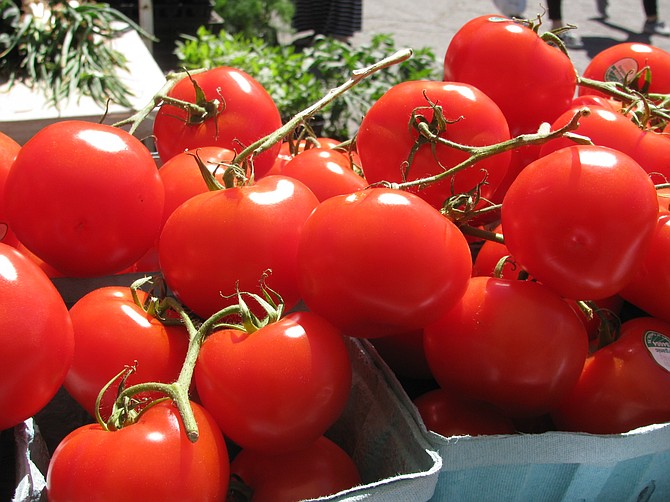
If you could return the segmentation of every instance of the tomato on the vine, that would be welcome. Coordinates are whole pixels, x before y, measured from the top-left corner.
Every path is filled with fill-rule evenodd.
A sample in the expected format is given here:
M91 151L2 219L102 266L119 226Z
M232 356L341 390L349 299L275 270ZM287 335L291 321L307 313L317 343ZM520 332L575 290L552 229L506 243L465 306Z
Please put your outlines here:
M542 157L528 165L512 183L503 201L502 220L506 245L515 261L532 276L564 297L579 300L597 300L616 294L631 279L651 242L658 212L658 203L654 186L647 173L629 156L617 150L598 146L578 145L564 148Z
M303 299L309 309L323 316L351 336L371 338L402 333L421 328L436 318L441 310L453 305L464 292L472 267L471 253L464 236L454 224L419 196L399 190L378 187L330 198L320 203L307 220L303 228L298 247L298 277Z
M254 502L291 502L327 496L354 487L362 482L357 466L346 452L330 439L323 436L303 448L286 453L266 453L245 449L238 453L231 464L231 474L237 477L252 490ZM231 491L234 486L231 482Z
M357 136L357 148L366 179L370 184L385 181L398 183L420 179L440 174L466 160L469 156L467 152L438 142L429 141L418 128L428 126L432 133L446 140L468 146L487 146L510 139L509 128L500 108L487 96L477 88L461 82L407 81L393 86L371 106L362 121ZM408 190L422 198L438 209L453 195L475 190L480 184L481 196L488 199L506 174L510 158L509 151L482 160L438 182L413 187Z
M328 322L312 312L294 312L251 333L231 329L214 331L203 343L195 369L196 389L203 405L212 413L224 434L241 447L275 454L302 448L318 438L339 418L348 400L352 381L352 369L348 351L341 333Z
M6 220L4 205L4 198L3 194L4 190L5 182L12 164L21 147L14 139L0 131L0 242L16 247L18 245L18 241L15 236Z
M69 393L91 416L95 415L96 400L103 387L126 367L135 365L136 369L126 380L126 385L154 381L170 383L177 379L186 355L188 340L188 334L182 325L165 325L134 302L131 290L127 287L108 286L96 289L86 294L71 307L70 314L74 330L75 346L73 363L63 384ZM108 412L116 394L110 390L101 401L102 414ZM137 296L140 303L145 302L149 295L145 291L137 290Z
M223 308L237 302L235 296L238 290L253 293L259 292L259 282L269 270L266 285L282 297L288 309L296 305L300 297L297 281L297 255L298 239L307 218L319 203L314 194L300 181L284 176L267 176L252 184L203 193L193 197L178 207L166 221L159 240L159 259L161 270L168 285L180 301L201 317L206 318Z
M570 106L577 84L577 73L569 57L558 48L545 42L536 31L522 24L500 16L483 15L468 21L453 36L447 48L444 61L444 80L462 82L475 86L496 102L506 117L512 137L524 133L536 132L543 122L551 122Z
M670 347L670 323L651 317L638 317L622 323L619 339L597 351L587 359L578 382L552 412L553 421L559 430L607 434L623 433L638 427L670 421L670 362L668 358Z
M105 430L98 423L83 426L73 431L60 442L50 461L47 474L47 492L49 501L54 502L77 500L108 500L145 502L150 500L171 501L211 502L225 500L229 481L229 458L224 438L210 414L198 404L191 403L199 431L199 439L195 442L189 441L176 407L170 401L158 403L145 410L136 423L114 431Z
M5 182L5 210L10 226L22 244L41 259L66 275L83 277L113 274L130 266L150 248L159 232L164 201L164 189L152 154L139 140L122 129L106 125L76 120L66 120L49 125L37 132L20 150Z
M262 85L250 75L236 68L221 66L182 78L168 93L168 97L191 103L197 103L197 93L193 82L197 83L204 95L204 99L212 102L216 99L216 108L211 115L197 116L178 106L166 103L160 106L154 121L153 131L156 138L156 145L159 156L164 161L185 150L208 146L221 146L239 153L246 147L278 129L282 124L281 116L273 99ZM255 177L261 177L271 169L279 151L280 144L278 143L253 159Z
M424 328L424 341L426 356L433 375L441 387L454 393L464 399L490 403L509 416L539 416L549 411L564 397L578 379L588 351L588 339L584 325L568 304L560 296L538 282L478 276L471 279L464 295L453 308L443 311L440 319Z
M54 396L62 384L73 359L74 345L72 323L65 303L53 284L39 267L13 247L0 242L0 342L0 364L3 369L3 377L0 386L0 431L12 427L32 416L43 408Z

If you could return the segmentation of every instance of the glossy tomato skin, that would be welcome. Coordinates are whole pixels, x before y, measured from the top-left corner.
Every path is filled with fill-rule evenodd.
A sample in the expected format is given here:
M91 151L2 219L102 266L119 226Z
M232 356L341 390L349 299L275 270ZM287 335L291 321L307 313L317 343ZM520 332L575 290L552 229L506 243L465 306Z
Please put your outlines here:
M0 131L0 242L16 247L18 245L18 241L6 220L4 205L4 198L3 194L4 190L5 182L12 164L21 147L14 139Z
M407 166L413 148L419 137L418 131L412 126L413 112L430 122L434 115L430 102L440 106L447 124L445 131L440 133L441 137L457 143L475 146L485 146L508 140L510 136L508 125L500 109L489 97L473 86L461 82L409 81L395 85L372 105L364 117L357 135L357 148L366 178L369 183L384 181L400 183L405 180L415 180L438 174L468 158L468 153L448 146L425 143L414 153L411 164ZM482 196L489 198L506 173L511 155L506 152L481 161L449 178L426 186L409 190L439 209L452 194L452 187L455 194L472 190L486 178L487 184L482 187Z
M351 364L346 346L340 332L325 320L311 312L295 312L250 334L235 330L216 331L204 341L195 369L195 378L198 394L204 406L212 413L224 434L241 447L274 454L300 449L320 437L339 418L348 400L352 379Z
M127 378L127 385L155 381L169 383L176 381L185 358L188 344L188 334L183 326L163 324L134 303L130 288L111 286L96 289L86 294L71 307L70 314L74 330L75 344L74 360L65 380L64 385L69 394L94 417L96 400L103 387L127 366L137 363L137 370ZM112 391L106 394L101 403L101 413L107 417L116 394ZM141 290L136 292L140 301L144 302L149 295Z
M344 154L330 148L323 147L321 148L311 148L301 152L286 163L282 169L281 174L300 180L307 185L317 197L321 201L336 195L348 194L368 187L366 179L353 171L349 158Z
M187 123L188 113L183 109L170 105L162 105L157 112L153 128L158 154L164 162L175 155L188 149L207 146L221 146L239 153L247 146L273 132L282 125L281 116L272 98L259 82L245 72L235 68L220 66L185 78L178 82L168 93L170 97L193 103L196 103L196 92L190 77L200 86L207 100L219 100L218 113L215 118L210 118L200 123ZM277 144L254 159L254 171L257 178L261 177L270 170L279 152L280 145Z
M651 70L651 81L647 92L665 94L670 92L670 53L658 47L648 44L636 42L621 42L599 52L593 57L585 69L582 76L589 79L608 82L622 82L626 79L631 79L634 75L648 66ZM585 86L579 86L578 95L589 95L604 96L601 92ZM634 84L638 90L643 90L644 76L641 76Z
M432 431L447 437L464 435L475 436L481 435L512 434L516 432L513 421L494 407L484 403L464 400L441 388L426 392L413 400L414 404L417 408L427 428Z
M251 450L242 450L231 463L231 473L237 476L252 489L254 502L291 502L325 496L349 489L361 483L361 479L357 467L349 455L332 441L322 436L300 450L279 454L263 453Z
M351 336L370 338L408 332L422 327L436 318L440 310L454 304L464 292L473 265L466 240L457 227L424 200L410 193L386 188L372 188L345 196L333 197L321 203L308 218L301 235L298 252L299 278L302 297L309 309L323 316Z
M34 263L14 248L0 242L0 338L2 346L0 353L0 363L3 369L3 377L0 386L0 431L12 427L37 413L51 400L62 384L73 358L74 343L71 319L64 301L45 273Z
M564 148L542 157L525 168L511 185L503 201L502 218L506 246L518 264L536 279L566 298L581 300L597 300L616 294L632 277L651 241L658 211L658 206L655 189L646 172L630 157L616 150L597 146L578 145Z
M486 15L472 19L464 24L452 38L446 51L444 63L444 80L462 82L475 86L496 102L506 117L512 137L522 133L536 132L542 122L551 122L568 107L575 93L578 76L570 59L557 48L544 42L536 32L526 26L503 17Z
M238 300L222 297L235 294L237 283L241 292L260 293L259 282L267 270L272 270L266 281L269 287L281 295L288 310L296 304L299 298L297 279L297 253L298 239L305 221L318 204L316 196L300 181L285 176L268 176L250 185L199 194L178 207L167 220L159 241L159 256L160 266L168 285L180 300L204 319Z
M670 346L670 323L651 317L640 317L622 323L620 336L616 341L600 349L587 359L582 373L576 385L552 413L553 420L559 430L585 432L597 434L610 434L623 433L638 427L670 421L670 365L667 357Z
M628 282L619 293L623 298L652 316L670 322L670 214L662 212L659 216L649 249L638 265L632 280Z
M441 387L454 392L462 398L489 403L511 417L538 416L547 412L561 400L578 379L588 351L588 338L583 324L567 303L552 291L537 282L481 277L473 277L469 282L468 289L456 306L444 312L441 318L424 329L424 345L428 362L434 376Z
M84 277L113 274L131 265L145 253L158 235L164 200L164 190L154 161L148 149L136 138L120 128L76 120L57 122L40 130L21 148L6 180L5 207L7 217L17 237L29 250L65 275Z
M145 411L136 423L113 432L104 430L96 423L78 428L64 438L54 452L47 472L47 491L49 500L53 502L77 500L102 501L119 500L130 501L225 501L229 478L229 459L223 436L209 413L197 404L191 402L199 432L199 439L193 443L188 438L176 408L170 401L157 404Z

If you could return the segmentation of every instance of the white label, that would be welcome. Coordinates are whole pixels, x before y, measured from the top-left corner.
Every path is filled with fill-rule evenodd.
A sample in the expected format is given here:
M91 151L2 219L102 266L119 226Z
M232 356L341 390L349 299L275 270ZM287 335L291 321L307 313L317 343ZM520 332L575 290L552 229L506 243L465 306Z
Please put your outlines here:
M638 64L636 60L632 58L623 58L610 66L605 72L604 79L607 82L616 82L623 83L627 78L628 82L638 71Z
M654 331L647 331L644 335L644 343L652 357L661 367L670 372L670 337Z

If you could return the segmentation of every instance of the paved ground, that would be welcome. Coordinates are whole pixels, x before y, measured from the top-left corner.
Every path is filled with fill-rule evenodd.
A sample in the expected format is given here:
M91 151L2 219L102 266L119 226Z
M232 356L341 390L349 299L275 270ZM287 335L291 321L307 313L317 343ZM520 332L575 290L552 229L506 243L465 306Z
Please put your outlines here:
M431 47L439 59L443 58L451 38L464 23L477 16L498 12L492 0L413 0L409 2L401 0L363 0L363 31L354 37L353 42L365 42L373 33L391 33L399 46L415 48ZM670 51L670 38L656 35L650 36L641 33L645 18L641 0L610 0L607 20L600 17L596 8L596 0L570 0L563 3L563 16L565 22L576 25L585 45L584 49L570 51L576 69L581 73L593 56L605 48L620 42L633 41L651 44ZM544 1L528 0L525 16L532 17L544 10ZM659 17L670 23L670 0L658 0Z

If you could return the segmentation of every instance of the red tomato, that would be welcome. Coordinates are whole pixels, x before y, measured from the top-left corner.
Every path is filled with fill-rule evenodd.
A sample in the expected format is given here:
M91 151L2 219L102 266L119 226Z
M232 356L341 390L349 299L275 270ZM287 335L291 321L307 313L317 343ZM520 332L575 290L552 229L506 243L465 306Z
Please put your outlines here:
M640 317L625 322L621 327L620 337L614 342L600 349L588 358L578 382L552 414L554 422L559 430L606 434L623 433L642 426L670 421L670 358L670 323L650 317Z
M162 402L147 409L135 423L113 432L107 431L97 424L86 425L75 430L63 439L52 455L47 474L47 494L50 502L78 500L116 500L145 502L150 500L203 502L225 500L229 479L229 459L223 436L211 416L199 405L191 402L199 430L200 437L194 444L188 439L176 408L171 402Z
M159 232L164 200L164 189L151 154L139 140L121 129L90 122L72 120L57 122L40 130L21 148L6 180L5 207L7 217L17 237L29 250L65 275L82 277L112 274L130 266L149 249Z
M495 276L496 268L502 258L508 257L502 268L502 273L501 277L512 279L517 278L522 271L514 262L506 245L496 241L486 240L478 251L473 264L473 276ZM493 230L498 233L502 233L502 226L499 225Z
M349 489L361 483L361 479L357 467L349 455L336 444L325 437L321 437L304 448L296 451L280 454L270 454L249 450L242 450L231 463L231 473L237 476L252 489L254 502L291 502L325 496Z
M351 336L374 338L420 329L438 316L440 311L454 304L464 292L472 266L471 255L466 241L457 227L421 198L410 193L386 188L372 188L347 195L333 197L322 202L309 217L301 234L298 251L299 281L303 299L309 309L323 316Z
M624 302L623 298L617 294L591 303L592 312L589 317L575 300L566 300L577 314L584 324L590 341L590 352L598 348L602 340L602 330L608 330L608 336L613 337L618 329L618 320L620 316Z
M657 188L657 194L659 205L659 212L670 212L670 188Z
M547 412L562 399L578 379L588 351L588 338L583 324L568 304L551 290L536 282L482 277L475 277L470 280L467 291L455 307L443 312L439 320L424 329L424 342L427 359L436 380L440 386L466 399L489 403L511 416L538 416Z
M578 145L561 149L541 158L527 166L511 185L503 201L502 220L506 245L517 263L536 279L566 298L581 300L597 300L616 294L633 276L651 241L658 211L658 204L655 189L646 172L630 157L616 150L597 146Z
M435 389L419 396L414 402L427 428L432 431L447 437L464 435L475 436L481 435L512 434L516 432L514 425L511 419L490 405L480 402L466 401L455 396L451 393L443 389Z
M651 82L647 92L665 94L670 92L670 53L658 47L648 44L636 42L621 42L596 53L583 72L582 76L589 79L607 82L618 82L623 83L626 79L630 80L636 74L648 66L651 71ZM581 85L578 89L578 95L596 95L601 96L606 95L599 91ZM631 86L642 91L644 82L644 75Z
M637 265L632 280L627 283L619 293L622 297L650 315L670 322L670 214L661 212L652 239L650 248Z
M670 178L670 139L665 135L649 130L642 130L627 117L616 111L598 106L590 106L590 115L580 118L579 126L574 132L587 137L595 144L612 148L620 151L632 157L648 173L658 173L664 177L661 181ZM544 156L559 149L569 146L574 145L574 141L564 137L547 142L541 147L540 156ZM552 128L557 129L567 123L572 117L577 108L572 108L562 115L553 123Z
M413 112L429 123L434 117L429 101L440 106L447 123L446 130L439 133L441 137L457 143L475 146L485 146L508 140L510 135L506 120L499 108L489 97L471 85L457 82L409 81L395 85L370 107L361 124L357 137L357 148L366 178L370 184L382 181L397 182L416 180L441 173L467 159L469 154L458 149L439 144L435 145L425 142L412 156L412 150L419 139L419 132L412 126L419 121L412 117ZM481 161L439 182L409 190L439 209L451 195L472 190L486 178L487 184L482 187L482 196L489 198L505 174L509 164L510 154L506 152Z
M3 195L5 183L11 166L21 147L15 140L0 131L0 242L16 247L18 245L18 241L10 228L6 219L4 204L4 197Z
M506 117L512 136L523 133L536 132L542 122L551 122L568 108L574 95L577 83L577 74L570 58L559 49L543 41L535 31L524 25L503 17L486 15L475 18L464 24L452 38L447 48L444 63L444 80L462 82L475 86L496 102Z
M319 137L317 138L313 138L314 141L305 139L301 140L296 146L287 141L281 143L280 149L277 157L270 172L266 173L266 175L271 175L281 174L285 164L293 158L292 147L296 147L298 152L304 151L310 141L310 147L325 148L331 149L341 144L341 141L326 137Z
M340 416L348 400L352 381L352 370L348 352L340 332L320 317L310 312L295 312L250 334L235 330L214 331L204 342L195 368L195 379L198 394L204 406L212 413L224 434L241 447L275 454L302 448L322 435Z
M0 359L3 375L0 391L0 430L11 428L41 410L54 396L61 386L72 361L74 349L74 343L71 320L65 303L51 281L39 267L14 248L0 242L0 340L1 344Z
M116 374L137 361L137 370L127 380L127 385L155 381L169 383L176 381L185 358L188 344L188 334L182 325L167 326L163 324L134 303L130 288L112 286L96 289L85 295L72 306L70 310L74 331L75 341L74 361L64 383L66 391L94 417L96 400L100 391ZM102 414L106 417L116 396L111 390L102 402ZM149 295L143 291L137 291L140 301L144 302Z
M397 376L407 378L428 380L433 378L425 356L423 345L423 330L420 329L394 335L384 336L372 339L371 342L379 354Z
M200 316L206 318L228 305L238 303L236 298L226 298L225 295L235 295L238 284L240 291L259 293L259 283L265 271L271 270L266 285L282 296L288 310L299 301L297 278L297 253L298 239L305 221L319 202L313 194L302 182L283 176L268 176L251 185L199 194L178 207L167 220L159 241L159 254L160 266L169 287L182 302Z
M311 148L301 152L285 164L282 170L282 174L299 180L309 187L320 201L336 195L348 194L367 187L368 183L365 178L355 173L351 167L349 159L343 154L330 148Z
M153 128L159 157L164 161L185 150L208 146L219 146L238 152L258 140L277 130L282 124L280 114L272 98L259 82L246 73L238 69L222 66L190 76L201 88L206 100L218 100L218 107L214 116L203 119L191 116L185 109L163 103L156 114ZM255 176L259 178L271 169L281 146L277 144L253 159ZM196 103L196 92L192 81L187 77L178 82L168 93L170 97L192 103Z

